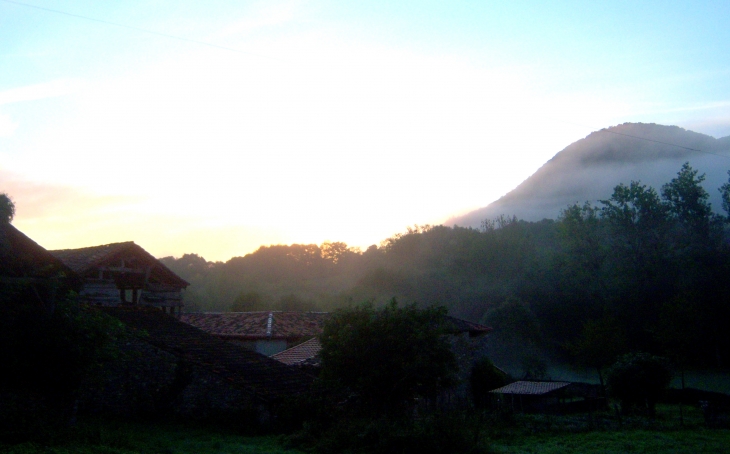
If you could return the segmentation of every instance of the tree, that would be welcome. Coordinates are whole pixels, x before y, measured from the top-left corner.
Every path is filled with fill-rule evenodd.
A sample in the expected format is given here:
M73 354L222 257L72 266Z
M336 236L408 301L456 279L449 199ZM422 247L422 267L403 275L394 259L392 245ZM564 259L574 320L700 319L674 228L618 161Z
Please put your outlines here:
M390 414L403 412L415 397L434 397L439 391L453 384L457 365L453 352L444 336L446 309L441 307L419 309L415 305L399 306L394 298L390 303L381 309L376 309L370 304L359 305L353 308L336 311L325 324L320 340L322 345L321 358L322 362L321 379L330 387L346 389L357 398L359 410L365 413Z
M730 171L728 171L729 178L727 183L723 184L718 190L720 191L722 199L722 204L723 208L728 214L728 219L730 222Z
M544 359L544 344L539 320L528 304L518 298L510 297L498 306L488 311L483 318L483 323L496 327L491 336L490 347L490 355L501 364L507 364L520 365L524 379L543 379L547 374L547 364Z
M560 292L565 302L562 308L566 316L557 317L558 333L578 322L574 318L583 319L586 313L596 312L595 308L606 298L603 273L608 252L604 242L603 230L599 216L600 210L587 202L582 206L575 204L562 211L558 225L559 252L555 257L554 267Z
M608 390L610 395L620 400L622 413L627 414L636 411L647 413L652 417L655 413L656 404L671 380L672 374L665 359L647 353L637 352L621 356L608 372L607 377Z
M652 261L660 260L668 226L668 207L663 204L656 191L652 188L635 181L628 186L621 184L615 187L611 199L601 201L602 207L601 212L602 218L607 220L610 227L613 247L625 252L624 256L640 269L646 268Z
M711 205L708 201L709 195L701 185L705 178L704 174L698 176L698 171L693 169L687 161L679 171L676 177L662 187L662 196L666 201L670 211L676 219L688 230L691 235L704 239L709 236L712 217Z
M609 313L622 322L630 343L638 348L649 348L651 341L645 328L654 322L657 308L674 290L680 270L672 256L671 238L672 224L670 206L662 200L654 189L633 181L628 186L621 184L615 187L610 199L601 201L602 206L601 215L608 228L607 243L610 249L606 280L609 305L605 307L603 313Z
M585 321L578 339L568 347L578 363L588 367L595 368L599 377L601 388L604 387L603 369L613 363L619 354L625 353L627 347L626 336L622 327L615 319L605 316L599 319Z
M0 222L5 223L10 223L14 217L15 213L15 207L14 203L7 193L0 193Z
M489 403L490 391L501 387L505 385L510 381L510 377L505 373L499 369L487 358L482 358L474 364L471 371L470 380L471 390L474 403L477 408L486 408Z
M348 253L353 253L346 243L342 242L330 242L328 241L323 243L320 247L322 258L336 264Z
M229 307L229 312L241 312L262 311L270 308L265 303L260 293L256 292L241 292Z

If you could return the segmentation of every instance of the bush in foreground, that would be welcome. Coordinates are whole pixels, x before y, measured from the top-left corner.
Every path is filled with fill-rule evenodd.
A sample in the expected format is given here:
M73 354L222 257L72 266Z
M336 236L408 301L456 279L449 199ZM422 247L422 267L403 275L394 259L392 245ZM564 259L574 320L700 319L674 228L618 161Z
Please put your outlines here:
M654 417L657 403L672 379L672 373L665 359L645 353L639 352L621 356L609 370L607 376L607 385L609 394L621 402L621 409L624 414L629 414L634 412L645 413Z

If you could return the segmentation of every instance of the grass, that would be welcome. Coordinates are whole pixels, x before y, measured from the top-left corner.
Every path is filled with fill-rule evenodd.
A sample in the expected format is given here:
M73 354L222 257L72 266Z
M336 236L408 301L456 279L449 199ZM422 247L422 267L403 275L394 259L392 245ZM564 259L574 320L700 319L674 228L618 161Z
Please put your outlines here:
M168 423L116 423L112 421L83 423L70 432L59 435L44 443L25 443L13 445L0 445L0 454L97 454L179 454L225 453L236 454L301 454L301 452L284 448L278 437L272 436L246 436L215 428L187 425L176 425Z
M695 407L684 406L684 425L679 424L679 407L675 405L659 405L656 418L630 417L619 418L612 412L558 416L552 415L514 415L508 418L487 419L482 422L483 432L481 444L485 452L506 454L527 453L567 454L578 453L659 453L663 454L730 453L730 429L706 429L701 412ZM27 443L12 445L0 445L0 453L17 454L97 454L174 454L234 453L239 454L302 454L302 451L286 448L287 438L274 436L247 436L235 431L208 426L152 422L91 421L83 423L68 433L61 434L43 443Z
M726 431L699 429L688 429L666 432L646 430L629 430L615 431L597 431L569 434L545 434L523 437L506 443L494 442L491 446L492 452L509 454L526 453L556 454L601 453L660 453L665 454L726 453L730 452L730 434Z
M609 412L592 415L551 416L539 415L517 415L514 426L499 433L492 432L487 442L491 452L508 454L527 453L567 454L578 453L658 453L666 454L730 453L730 429L705 429L702 413L695 407L684 406L684 424L680 426L679 407L675 405L659 405L656 418L635 417L618 419L615 414Z

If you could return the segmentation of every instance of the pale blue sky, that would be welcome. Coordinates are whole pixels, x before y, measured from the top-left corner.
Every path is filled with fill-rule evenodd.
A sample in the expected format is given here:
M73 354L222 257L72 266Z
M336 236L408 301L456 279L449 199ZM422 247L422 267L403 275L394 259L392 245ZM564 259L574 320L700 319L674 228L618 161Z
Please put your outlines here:
M730 2L574 2L511 2L172 1L0 1L0 191L10 192L19 208L15 224L47 248L77 247L132 239L157 255L197 252L212 260L248 253L262 244L338 240L365 247L414 224L435 223L489 203L516 186L559 150L597 129L629 121L673 124L720 138L730 132ZM133 27L237 50L226 50L138 31Z

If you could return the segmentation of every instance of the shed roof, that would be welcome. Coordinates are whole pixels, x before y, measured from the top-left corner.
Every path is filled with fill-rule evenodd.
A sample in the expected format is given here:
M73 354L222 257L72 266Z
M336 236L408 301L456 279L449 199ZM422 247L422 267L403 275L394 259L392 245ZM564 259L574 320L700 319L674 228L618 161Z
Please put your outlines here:
M572 383L566 382L550 382L528 381L518 381L489 392L493 393L505 394L524 395L545 395L568 386Z
M59 259L78 274L83 276L102 267L111 265L122 257L131 255L152 266L153 273L162 282L182 288L186 287L190 284L181 278L141 247L132 241L73 249L55 250L49 251L52 255Z
M192 363L202 366L221 376L233 385L246 390L263 400L269 402L298 395L307 391L313 379L311 376L287 366L266 356L218 338L162 312L158 309L146 307L107 307L100 309L119 319L132 330L144 333L141 340Z
M298 345L273 355L270 357L287 365L296 365L301 364L316 357L322 349L321 345L318 339L315 337L304 342Z

